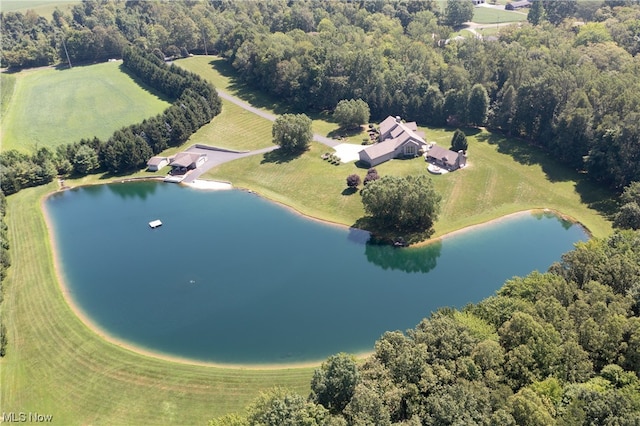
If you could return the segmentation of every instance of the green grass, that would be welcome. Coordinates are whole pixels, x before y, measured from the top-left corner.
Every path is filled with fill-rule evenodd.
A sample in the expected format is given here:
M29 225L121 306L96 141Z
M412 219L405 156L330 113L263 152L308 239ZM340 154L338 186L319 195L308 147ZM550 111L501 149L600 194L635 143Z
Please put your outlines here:
M3 120L2 150L16 149L27 152L33 151L37 147L46 147L53 148L61 144L76 142L83 138L91 138L95 136L106 140L116 129L139 122L161 112L170 105L154 92L137 83L135 79L123 71L120 62L109 62L60 70L52 69L25 71L13 75L16 79L16 87Z
M4 117L7 111L15 89L16 79L14 75L4 73L0 73L0 121Z
M611 225L605 215L611 211L611 194L588 182L584 176L569 170L547 158L544 153L522 142L483 132L470 136L469 166L463 170L433 178L436 189L443 197L442 212L435 226L436 237L470 225L482 223L517 211L546 208L555 210L582 223L596 236L604 236L611 232ZM307 215L347 225L353 225L364 214L358 193L348 194L345 181L348 174L357 173L363 178L367 171L357 168L354 163L335 166L319 158L323 152L331 152L330 148L314 143L310 150L301 156L292 158L281 158L276 151L262 156L246 158L221 165L209 171L205 177L231 181L234 185L253 190L271 199L286 204ZM411 160L393 160L375 167L381 175L428 174L423 158ZM453 132L426 128L427 139L447 147Z
M24 13L28 10L32 10L40 16L46 17L49 21L52 17L53 11L57 8L64 12L70 10L73 5L81 3L81 0L3 0L0 4L0 10L3 12L17 12Z
M502 10L484 7L475 7L474 9L473 22L480 24L488 24L512 22L526 21L527 17L526 9L524 13L522 13Z
M199 143L241 151L246 150L253 150L272 146L271 134L272 122L248 111L228 101L223 100L221 113L217 116L208 124L202 127L189 139L189 143Z
M55 424L132 424L205 424L208 419L230 412L240 411L262 390L278 385L289 388L303 395L308 394L313 368L266 370L233 369L180 364L140 355L106 341L86 327L65 302L56 279L47 229L40 208L42 197L56 188L54 183L46 186L24 190L8 198L9 204L7 219L10 232L12 265L5 283L5 299L2 306L2 315L8 331L9 345L7 357L0 359L0 404L3 412L35 412L53 415Z

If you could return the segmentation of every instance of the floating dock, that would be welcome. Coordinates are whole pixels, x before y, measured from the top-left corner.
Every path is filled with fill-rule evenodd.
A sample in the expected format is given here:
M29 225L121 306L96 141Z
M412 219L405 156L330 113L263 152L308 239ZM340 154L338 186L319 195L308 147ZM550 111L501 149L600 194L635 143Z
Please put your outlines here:
M162 226L162 222L159 220L154 220L150 222L149 221L149 226L153 229L157 228L158 227Z

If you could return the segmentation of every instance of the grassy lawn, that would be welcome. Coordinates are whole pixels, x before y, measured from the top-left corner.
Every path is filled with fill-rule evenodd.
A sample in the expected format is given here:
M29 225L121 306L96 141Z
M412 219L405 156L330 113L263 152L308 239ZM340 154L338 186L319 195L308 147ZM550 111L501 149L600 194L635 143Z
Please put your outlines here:
M313 368L266 370L232 369L180 364L140 355L104 340L86 327L71 310L64 300L56 279L46 225L40 207L42 197L56 188L55 183L46 186L24 190L10 197L7 221L10 232L12 265L6 282L2 316L8 331L9 345L7 357L0 359L0 405L4 412L35 412L52 415L55 424L169 424L205 424L208 418L243 409L261 390L277 385L287 387L303 395L308 394Z
M522 210L546 208L556 210L582 223L596 236L604 236L612 230L605 216L610 209L611 195L588 182L583 176L570 171L548 159L537 149L523 143L483 132L470 136L469 165L466 169L433 178L437 190L443 197L442 212L435 226L435 237L467 226L480 223ZM357 173L363 178L367 170L359 169L354 163L334 166L320 158L321 154L331 150L319 144L314 144L306 154L293 158L281 158L276 151L263 156L251 157L218 166L207 173L206 178L228 180L237 186L253 190L271 199L286 204L307 215L347 225L353 225L364 214L359 193L351 194L346 190L345 178L352 173ZM375 167L381 175L428 174L424 160L418 158L411 160L393 160ZM447 147L453 132L440 129L425 129L428 140Z
M24 13L28 10L32 10L40 16L46 17L49 21L52 17L53 11L57 8L64 12L70 10L73 5L81 3L81 0L2 0L0 8L2 12L17 12Z
M6 113L15 89L16 80L15 76L10 74L4 73L0 73L0 118L5 116Z
M480 24L487 24L511 22L515 22L526 21L528 8L522 13L484 7L475 7L474 9L473 22Z
M124 72L120 62L108 62L95 65L60 70L52 69L25 71L11 75L16 77L15 89L2 122L3 126L2 145L3 150L15 149L30 152L36 147L54 147L61 144L76 142L83 138L91 138L95 136L105 140L116 130L127 125L133 124L160 113L169 106L168 102Z
M272 146L271 134L272 122L248 111L228 101L222 100L222 112L209 123L201 128L189 139L189 143L199 143L241 151L246 150L253 150Z

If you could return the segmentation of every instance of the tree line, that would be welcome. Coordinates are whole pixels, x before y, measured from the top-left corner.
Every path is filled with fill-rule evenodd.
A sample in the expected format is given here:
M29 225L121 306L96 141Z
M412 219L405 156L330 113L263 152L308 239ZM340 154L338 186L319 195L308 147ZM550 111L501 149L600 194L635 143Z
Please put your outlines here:
M608 237L580 243L545 273L536 272L508 280L494 296L460 310L441 308L411 330L387 332L375 343L374 354L361 363L345 353L329 357L313 375L310 395L304 397L280 388L262 393L244 412L229 415L210 421L211 426L270 425L449 425L453 424L476 425L638 425L640 419L640 231L619 231Z
M55 152L47 148L40 148L35 154L29 155L14 150L0 153L0 189L7 195L17 192L22 188L44 184L50 182L58 175L73 175L80 176L101 171L121 173L143 167L149 158L169 147L182 145L192 134L218 114L221 109L221 102L214 87L195 74L184 70L174 65L168 66L153 54L134 47L129 47L123 51L123 64L127 69L153 88L175 99L173 104L161 114L138 123L118 130L105 142L96 137L57 147Z

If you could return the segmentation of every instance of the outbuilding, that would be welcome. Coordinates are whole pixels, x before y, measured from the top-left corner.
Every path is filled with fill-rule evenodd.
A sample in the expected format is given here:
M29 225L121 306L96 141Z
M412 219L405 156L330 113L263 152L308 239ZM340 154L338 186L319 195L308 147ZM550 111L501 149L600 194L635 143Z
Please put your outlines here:
M149 159L147 163L147 169L150 171L157 171L168 165L168 160L166 157L154 156Z

